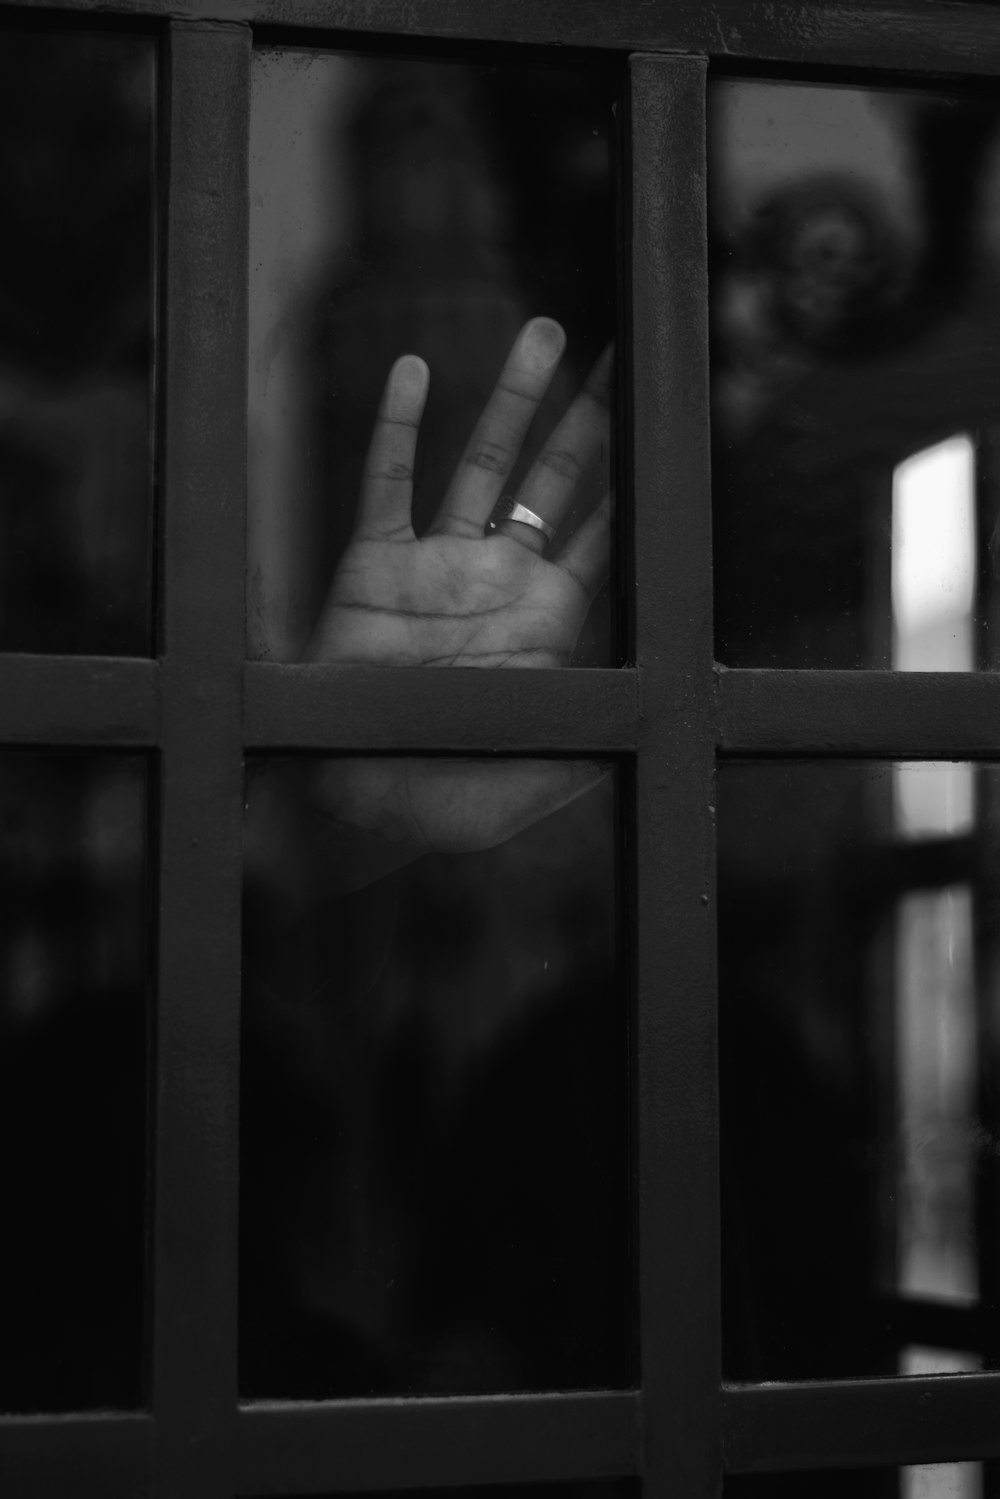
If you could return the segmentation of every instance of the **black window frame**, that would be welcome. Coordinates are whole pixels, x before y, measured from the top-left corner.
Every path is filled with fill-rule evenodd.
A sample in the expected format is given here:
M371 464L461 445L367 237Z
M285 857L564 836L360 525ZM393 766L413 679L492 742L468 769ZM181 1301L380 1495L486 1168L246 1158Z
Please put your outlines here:
M0 1487L5 1495L248 1496L639 1477L645 1493L710 1499L725 1474L1000 1458L1000 1373L738 1387L721 1382L714 808L716 760L728 755L1000 758L1000 675L724 669L713 661L706 196L706 81L711 66L802 77L824 70L936 79L1000 73L1000 10L986 0L781 0L663 0L643 6L588 0L156 0L41 0L15 8L3 1L3 20L151 27L161 39L164 184L161 247L159 546L161 635L155 660L0 655L0 744L145 749L158 773L158 991L155 1040L150 1410L143 1412L0 1417ZM247 752L609 754L630 768L635 1130L640 1377L634 1390L241 1405L237 1393L238 1109L243 766ZM247 662L244 627L249 93L252 42L260 34L345 49L378 36L393 43L592 47L627 58L627 194L630 238L622 360L629 488L621 539L634 584L634 664L620 669L435 673Z

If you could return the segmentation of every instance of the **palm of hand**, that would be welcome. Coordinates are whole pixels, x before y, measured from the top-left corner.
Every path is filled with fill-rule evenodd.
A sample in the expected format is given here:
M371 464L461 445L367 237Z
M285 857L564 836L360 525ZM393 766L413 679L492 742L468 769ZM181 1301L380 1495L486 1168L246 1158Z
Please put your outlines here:
M477 537L437 533L417 539L412 535L399 539L357 539L351 544L337 572L314 643L316 658L346 664L495 667L546 667L567 665L590 600L574 576L508 536Z
M485 527L561 354L564 336L558 325L539 318L522 330L430 532L418 539L411 526L412 478L418 427L428 385L423 362L404 356L390 374L371 446L354 535L334 577L309 653L314 660L345 665L553 667L568 664L587 609L607 565L609 506L606 501L579 527L554 560L544 558L542 535L535 527L508 520L487 536ZM602 777L605 767L582 761L370 757L327 761L314 777L313 799L333 826L392 847L389 863L429 850L489 848L570 800ZM555 527L569 507L578 479L607 443L609 357L604 357L519 491L526 507Z

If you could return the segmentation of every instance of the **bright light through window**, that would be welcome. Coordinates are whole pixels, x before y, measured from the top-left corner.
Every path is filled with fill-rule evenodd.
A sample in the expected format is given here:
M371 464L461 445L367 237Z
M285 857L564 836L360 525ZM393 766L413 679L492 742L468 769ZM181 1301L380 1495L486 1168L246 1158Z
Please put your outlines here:
M897 901L895 938L897 1151L896 1212L896 1292L906 1298L974 1307L979 1291L976 1254L974 1126L976 1103L976 1035L972 892L966 884L907 892ZM976 568L975 449L968 436L958 436L909 458L894 473L892 513L893 666L902 671L969 671L975 666L973 619ZM897 835L907 839L967 837L975 825L975 780L971 764L913 761L893 767L893 818ZM979 1499L982 1478L976 1464L907 1469L901 1488L903 1499ZM980 1359L970 1350L902 1348L900 1373L959 1371L976 1367Z
M959 435L917 454L898 466L893 477L892 528L892 601L894 628L894 668L902 670L968 671L973 665L972 616L975 575L975 448L968 435Z

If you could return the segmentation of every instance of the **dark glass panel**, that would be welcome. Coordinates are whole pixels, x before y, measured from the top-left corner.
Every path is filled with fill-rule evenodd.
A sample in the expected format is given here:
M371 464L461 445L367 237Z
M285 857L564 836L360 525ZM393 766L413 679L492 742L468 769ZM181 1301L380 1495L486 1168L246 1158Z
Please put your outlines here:
M248 777L246 933L241 1124L241 1391L244 1396L297 1398L621 1386L632 1376L627 991L619 974L614 777L581 762L375 759L255 764ZM426 839L454 850L413 856ZM404 800L413 816L404 829L395 813Z
M996 352L1000 315L1000 107L994 97L901 89L870 89L718 79L710 94L716 655L730 666L996 670L999 591L993 558L1000 507L996 454L1000 367Z
M153 173L155 47L151 39L48 28L0 33L0 190L4 205L4 231L0 245L0 475L4 497L0 512L0 651L141 655L150 652L152 507Z
M1000 773L996 767L956 763L727 763L719 773L719 937L723 1111L724 1367L732 1380L761 1380L955 1372L998 1367L1000 1210L997 997L1000 947Z
M21 1412L138 1406L143 1398L143 1355L148 1011L146 772L144 761L130 756L2 751L0 759L0 1113L5 1144L0 1171L4 1207L0 1259L0 1410Z
M568 336L567 350L506 489L515 495L526 470L615 330L616 280L612 140L618 76L605 64L443 62L268 48L254 55L251 148L251 302L248 652L254 657L291 660L302 657L353 524L366 448L386 376L400 354L418 353L430 366L430 391L418 449L413 519L418 536L426 533L520 326L537 314L560 320ZM579 665L615 663L614 602L605 586L591 607L572 659ZM606 449L579 486L551 550L557 553L611 482L612 460Z

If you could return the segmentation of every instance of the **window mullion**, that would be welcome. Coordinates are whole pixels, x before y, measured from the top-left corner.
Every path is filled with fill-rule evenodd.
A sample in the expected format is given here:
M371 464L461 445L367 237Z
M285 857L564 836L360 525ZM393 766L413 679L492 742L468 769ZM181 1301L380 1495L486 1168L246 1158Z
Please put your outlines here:
M636 777L640 1311L646 1482L650 1493L672 1492L683 1474L684 1494L706 1498L717 1493L721 1470L719 1418L719 1288L713 797L714 758L707 317L705 63L701 58L632 59L633 381L637 656L642 709Z
M168 124L170 160L166 250L166 349L164 471L159 979L156 1029L153 1389L158 1493L209 1496L231 1491L236 1412L238 1077L242 804L242 672L244 653L248 151L250 32L246 27L176 24L170 31Z

